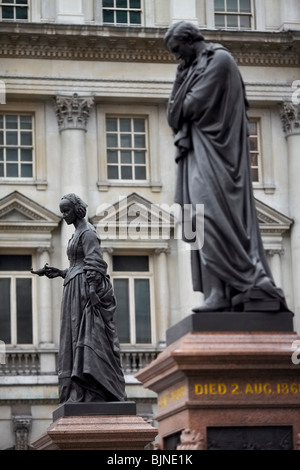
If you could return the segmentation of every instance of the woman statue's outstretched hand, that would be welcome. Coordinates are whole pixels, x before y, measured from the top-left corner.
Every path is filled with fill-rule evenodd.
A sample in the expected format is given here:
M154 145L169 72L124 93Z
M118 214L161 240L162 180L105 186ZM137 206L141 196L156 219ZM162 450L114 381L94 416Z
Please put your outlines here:
M47 266L45 268L45 276L51 279L59 277L64 277L63 275L63 271L58 268Z

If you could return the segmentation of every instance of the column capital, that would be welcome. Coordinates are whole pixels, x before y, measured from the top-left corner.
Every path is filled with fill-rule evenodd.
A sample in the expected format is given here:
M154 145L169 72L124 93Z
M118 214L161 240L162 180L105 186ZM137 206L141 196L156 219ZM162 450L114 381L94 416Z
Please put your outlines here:
M54 100L54 103L56 114L58 121L59 130L62 131L68 129L77 129L87 131L87 124L90 113L90 111L94 105L94 98L91 96L79 96L76 92L72 95L57 95Z
M294 134L300 135L300 104L295 104L291 102L284 102L281 106L280 116L281 118L283 129L287 137L291 135L296 135Z
M268 249L266 250L269 255L270 256L272 257L277 255L279 256L283 256L285 254L285 250L283 249Z

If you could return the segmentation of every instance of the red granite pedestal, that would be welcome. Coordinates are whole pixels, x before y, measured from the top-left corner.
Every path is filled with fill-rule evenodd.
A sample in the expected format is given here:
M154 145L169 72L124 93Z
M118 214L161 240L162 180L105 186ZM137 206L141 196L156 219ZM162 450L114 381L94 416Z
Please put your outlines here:
M158 393L158 413L156 417L158 424L159 447L163 450L181 450L185 449L206 450L241 450L245 449L274 450L299 450L300 436L300 365L291 359L300 343L300 337L293 332L291 317L276 318L272 328L272 316L263 317L267 323L252 321L256 315L242 318L243 326L238 322L232 323L232 312L224 321L213 324L212 317L206 322L203 314L192 315L184 324L168 332L169 346L150 365L141 371L136 376L144 386ZM208 324L212 331L206 329Z
M147 445L154 441L158 431L150 425L140 416L136 415L135 410L135 404L128 402L121 403L91 403L67 404L63 405L54 412L54 421L49 427L46 432L32 443L33 447L38 450L140 450L144 450Z

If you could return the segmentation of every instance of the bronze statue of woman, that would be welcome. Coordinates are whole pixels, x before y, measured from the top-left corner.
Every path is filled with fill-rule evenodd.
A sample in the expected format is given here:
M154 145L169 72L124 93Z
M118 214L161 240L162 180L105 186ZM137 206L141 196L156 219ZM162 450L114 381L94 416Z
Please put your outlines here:
M67 253L70 264L68 269L62 270L46 265L42 272L35 273L45 275L50 279L60 277L64 278L64 286L61 311L60 344L59 350L58 371L60 403L71 402L93 402L126 401L125 382L120 362L120 349L114 321L114 315L116 308L116 302L110 280L107 274L107 265L103 259L100 248L100 241L93 226L85 219L87 204L74 194L68 194L61 199L60 208L63 218L68 225L73 224L76 229L68 244Z

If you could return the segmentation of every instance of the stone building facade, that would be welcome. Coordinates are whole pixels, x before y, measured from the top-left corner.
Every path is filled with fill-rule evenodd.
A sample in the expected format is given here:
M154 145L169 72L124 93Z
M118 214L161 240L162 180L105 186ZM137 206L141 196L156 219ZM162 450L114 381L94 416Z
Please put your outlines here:
M29 449L30 442L45 430L58 403L56 366L62 282L33 276L29 270L46 264L67 268L66 247L71 233L61 221L58 205L62 195L74 191L88 203L88 217L102 236L102 247L119 303L118 324L128 396L137 402L138 413L152 421L156 408L156 396L139 385L134 376L136 371L151 361L165 347L165 330L191 312L191 308L202 301L201 295L192 292L188 247L181 242L173 202L175 171L172 133L166 121L166 107L176 68L174 59L165 48L163 37L170 23L183 19L193 22L200 27L207 41L223 43L235 57L244 79L250 104L251 136L251 156L254 189L263 241L276 282L284 289L289 306L295 313L295 329L300 330L300 208L299 204L300 92L300 0L2 0L0 4L0 338L0 448Z

